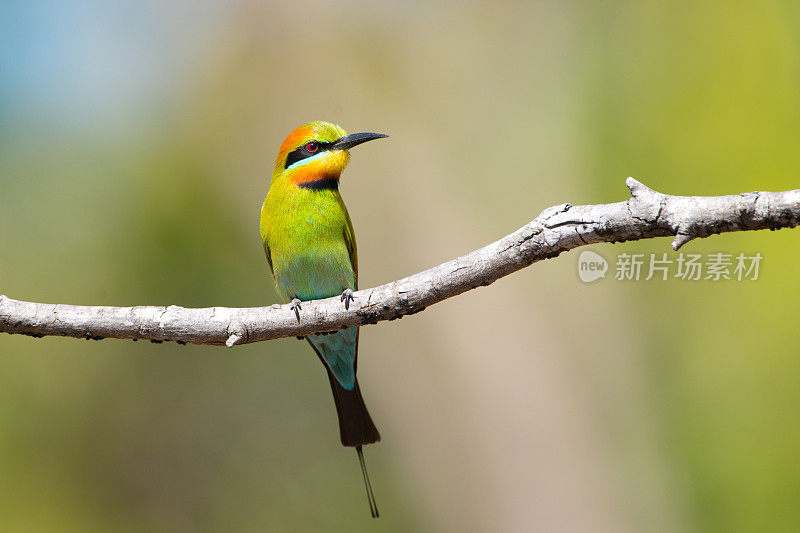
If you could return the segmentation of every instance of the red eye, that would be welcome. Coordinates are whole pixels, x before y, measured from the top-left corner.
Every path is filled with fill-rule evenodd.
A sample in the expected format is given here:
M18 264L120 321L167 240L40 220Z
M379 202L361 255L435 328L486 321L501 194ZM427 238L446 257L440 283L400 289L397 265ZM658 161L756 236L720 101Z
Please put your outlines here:
M317 151L319 147L318 143L314 142L310 142L306 145L306 149L310 152L312 152L312 153Z

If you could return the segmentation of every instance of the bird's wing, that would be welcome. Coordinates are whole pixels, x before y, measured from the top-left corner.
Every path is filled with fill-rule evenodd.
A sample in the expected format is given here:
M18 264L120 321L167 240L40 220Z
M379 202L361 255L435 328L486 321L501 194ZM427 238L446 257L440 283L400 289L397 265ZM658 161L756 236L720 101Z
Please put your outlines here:
M354 289L358 290L358 267L357 250L355 236L351 220L345 208L346 224L343 231L343 235L348 252L351 264L354 274Z
M272 260L271 255L271 251L268 244L265 241L264 246L266 257L270 270L274 277L274 272Z

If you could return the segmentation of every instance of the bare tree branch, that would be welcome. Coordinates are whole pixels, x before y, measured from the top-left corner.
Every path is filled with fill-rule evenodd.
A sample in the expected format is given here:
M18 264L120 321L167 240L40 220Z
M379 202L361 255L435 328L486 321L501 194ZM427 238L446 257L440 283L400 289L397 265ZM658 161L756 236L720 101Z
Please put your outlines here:
M347 309L340 297L304 302L298 317L288 304L254 308L198 308L140 306L135 307L80 306L23 302L0 295L0 332L23 334L38 337L48 335L93 339L116 338L231 346L283 337L298 336L395 319L422 311L426 307L480 286L488 285L498 279L534 263L587 244L647 239L659 236L675 236L672 247L676 250L692 239L725 232L796 227L800 221L800 190L780 192L755 192L738 195L707 197L668 196L652 190L632 178L626 182L632 196L628 201L611 204L576 206L565 204L547 209L538 217L512 234L473 252L420 273L380 286L355 292Z

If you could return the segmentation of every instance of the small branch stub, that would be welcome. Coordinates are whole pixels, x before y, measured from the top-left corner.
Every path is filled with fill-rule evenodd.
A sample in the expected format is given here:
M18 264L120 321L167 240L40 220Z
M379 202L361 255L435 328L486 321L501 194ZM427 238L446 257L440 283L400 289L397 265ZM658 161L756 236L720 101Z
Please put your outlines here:
M234 333L227 339L225 345L230 348L237 344L238 342L242 340L242 338L239 334Z

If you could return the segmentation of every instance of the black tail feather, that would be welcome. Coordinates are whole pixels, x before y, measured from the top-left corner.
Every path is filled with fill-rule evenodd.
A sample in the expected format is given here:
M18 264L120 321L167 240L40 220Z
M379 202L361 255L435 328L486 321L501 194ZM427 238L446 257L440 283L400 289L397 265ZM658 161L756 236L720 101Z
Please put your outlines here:
M371 514L373 518L379 518L379 513L374 494L371 486L363 455L362 446L358 445L356 449L361 468L370 507Z
M378 518L379 514L375 498L366 467L363 455L362 445L374 443L380 441L380 434L372 421L362 397L357 380L353 389L348 391L342 387L329 370L328 372L329 378L336 406L339 422L341 442L345 446L355 447L361 468L371 513L373 518Z
M371 512L372 518L378 518L379 514L375 498L367 471L363 455L362 445L374 443L380 441L380 435L371 418L362 397L357 379L352 390L344 389L329 369L321 355L309 341L325 367L330 382L338 416L341 441L344 446L355 447L361 468Z
M331 386L338 415L341 441L344 446L355 447L380 441L380 435L371 418L364 403L357 379L353 390L345 390L326 367Z

